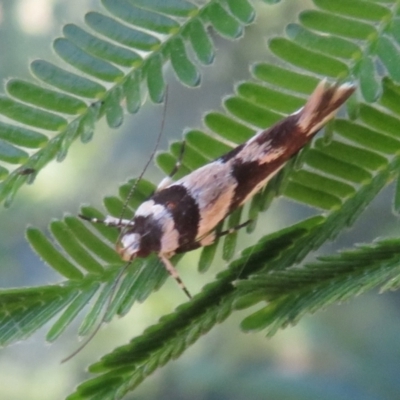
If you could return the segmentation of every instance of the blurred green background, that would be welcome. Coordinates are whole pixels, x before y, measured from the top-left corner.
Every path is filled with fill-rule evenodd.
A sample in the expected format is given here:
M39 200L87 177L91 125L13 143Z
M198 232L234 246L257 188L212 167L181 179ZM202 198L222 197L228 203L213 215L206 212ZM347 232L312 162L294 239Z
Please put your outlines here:
M307 316L296 326L280 332L270 340L262 334L244 334L238 329L241 319L250 313L236 314L199 341L178 360L158 371L126 399L205 399L209 400L264 399L330 399L375 400L400 399L400 296L397 292L380 295L376 291L347 303L333 306L313 316ZM147 159L159 130L162 116L162 106L146 104L136 116L127 115L120 130L110 130L103 121L98 124L93 141L86 145L75 143L64 163L53 163L40 173L34 184L21 190L11 208L0 210L0 280L2 288L49 284L61 281L60 277L37 258L23 238L27 224L45 229L52 218L61 218L66 213L77 215L80 204L89 203L100 207L103 195L115 193L120 183L139 174ZM118 345L123 344L186 299L173 281L169 280L165 286L142 305L134 307L126 317L103 328L90 345L68 363L61 365L59 361L77 348L76 324L54 344L45 344L46 327L26 341L0 351L0 400L51 400L64 398L86 376L85 367ZM241 44L216 38L217 57L213 67L203 68L202 88L194 90L182 87L168 70L169 97L165 131L160 148L165 148L171 140L179 138L186 127L199 127L204 111L220 108L221 98L233 91L234 84L249 77L249 63L267 59L266 38L273 33L282 33L287 22L293 21L299 9L312 6L310 1L288 0L274 6L257 3L258 15L257 23L247 29ZM0 6L0 75L3 81L12 76L28 78L28 63L37 58L56 60L51 50L51 40L60 34L62 25L69 22L81 24L85 11L98 8L98 2L93 0L1 0ZM335 242L324 246L320 252L331 253L359 242L369 242L377 237L397 235L399 223L391 213L392 187L379 195L351 230L345 232ZM252 237L243 235L243 246L250 244L258 235L270 232L310 215L313 211L281 199L266 213ZM196 292L224 266L215 266L206 274L201 275L192 267L199 253L193 252L180 263L181 276L192 292ZM156 182L163 177L153 166L145 175Z

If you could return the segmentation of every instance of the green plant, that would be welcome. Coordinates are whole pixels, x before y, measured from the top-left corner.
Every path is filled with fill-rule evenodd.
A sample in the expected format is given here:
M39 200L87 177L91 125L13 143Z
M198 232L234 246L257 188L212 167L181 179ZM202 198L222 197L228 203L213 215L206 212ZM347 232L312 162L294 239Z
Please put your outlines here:
M300 268L293 268L322 244L353 223L379 191L398 176L400 142L398 137L400 88L399 50L400 34L397 1L337 0L314 0L315 9L302 11L297 22L286 26L286 35L270 39L269 48L277 62L252 64L252 79L237 86L235 94L223 101L226 113L210 112L204 117L205 130L192 130L186 133L187 150L179 174L183 175L218 156L229 148L221 138L238 143L302 106L306 97L322 77L358 82L359 92L346 104L349 117L338 118L325 131L325 136L316 140L287 166L246 208L235 213L225 222L229 226L235 226L246 212L255 222L260 211L265 211L275 197L282 195L315 208L315 216L264 238L247 249L195 297L126 345L105 356L89 369L98 376L81 385L69 399L98 398L120 398L158 368L178 356L198 338L238 309L261 303L262 308L247 317L241 326L247 330L265 329L270 335L304 315L377 286L386 290L398 288L400 239L383 240L332 256L323 257ZM136 112L141 104L143 81L153 102L162 102L165 92L162 64L169 62L181 83L191 86L198 86L200 75L197 63L210 64L214 58L214 50L208 26L224 36L236 39L255 16L252 5L246 0L211 0L198 6L179 0L102 0L111 16L94 13L87 14L84 22L94 30L92 35L70 23L63 28L64 37L54 41L54 49L68 64L96 79L91 81L79 72L73 75L45 61L34 61L31 67L34 75L56 89L45 89L29 82L13 79L5 85L9 95L0 98L0 113L32 128L1 123L1 138L6 141L0 150L0 160L21 165L12 173L1 167L0 198L9 204L20 186L33 175L22 173L31 167L37 173L51 158L63 159L74 139L91 140L96 120L104 116L111 127L123 122L123 98L129 112ZM134 301L142 301L165 281L167 274L155 258L135 261L126 272L109 306L108 301L114 280L123 265L112 248L118 233L100 225L91 228L75 217L67 217L49 225L57 247L37 228L29 228L26 235L33 248L52 267L67 279L63 284L25 289L4 290L0 293L1 311L0 342L7 344L28 336L57 314L61 313L47 335L48 340L55 341L91 299L96 299L80 327L79 334L86 335L92 330L106 307L105 323L128 312ZM104 204L108 213L118 216L132 182L121 187L119 195L105 198ZM157 163L164 172L170 172L182 145L175 142L168 151L158 156ZM155 186L142 180L129 204L131 214ZM199 263L199 270L205 271L214 259L218 243L203 250ZM223 240L223 259L230 260L234 254L236 234ZM104 215L92 207L84 207L82 213L99 217ZM41 148L31 156L16 146ZM33 128L56 132L50 139ZM133 31L134 27L144 28L154 35ZM398 211L400 200L397 189L394 205ZM188 55L187 48L192 48L196 62ZM131 27L117 23L120 17ZM132 49L146 52L144 58Z

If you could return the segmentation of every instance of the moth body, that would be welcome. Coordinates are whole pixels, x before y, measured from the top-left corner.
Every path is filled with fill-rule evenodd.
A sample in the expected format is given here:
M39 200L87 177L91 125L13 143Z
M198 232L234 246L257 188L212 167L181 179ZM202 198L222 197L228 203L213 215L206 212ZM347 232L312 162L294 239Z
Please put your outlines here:
M128 221L109 217L104 221L106 224L119 227L122 231L116 247L123 260L130 261L137 257L145 257L152 253L157 253L169 272L173 275L188 294L169 259L173 254L185 252L213 243L216 237L215 227L232 212L247 201L258 191L284 166L286 162L303 148L326 122L332 118L339 107L348 99L355 89L353 85L348 84L328 86L325 81L321 81L312 94L303 108L285 118L270 128L259 133L214 161L194 171L176 182L170 183L164 180L150 198L139 206L133 219Z

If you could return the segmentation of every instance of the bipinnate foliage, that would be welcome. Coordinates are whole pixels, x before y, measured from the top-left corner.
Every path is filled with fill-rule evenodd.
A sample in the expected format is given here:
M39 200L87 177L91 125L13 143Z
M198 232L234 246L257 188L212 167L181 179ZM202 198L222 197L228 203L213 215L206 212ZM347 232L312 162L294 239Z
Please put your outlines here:
M213 0L197 4L184 0L101 0L105 12L88 12L85 16L85 28L70 23L63 27L63 36L54 40L53 47L55 52L66 65L61 67L44 60L34 60L29 67L37 82L32 82L14 78L6 83L7 95L0 96L0 114L6 117L11 123L0 123L0 166L0 200L9 205L20 186L27 181L31 182L36 174L50 161L55 158L59 161L64 159L72 142L78 138L85 143L91 140L96 121L105 115L109 127L117 127L122 124L124 111L120 102L125 101L125 109L131 113L136 113L142 105L143 86L153 102L160 103L164 100L165 84L163 73L163 65L169 62L181 84L196 88L200 83L199 64L209 64L213 62L215 52L211 35L206 31L210 27L225 37L234 39L242 35L244 26L254 19L254 10L247 1L225 0ZM24 174L27 169L36 171L32 174ZM11 164L12 168L6 167L4 163ZM22 148L32 149L29 153Z
M248 206L232 214L224 225L234 226L250 217L253 221L248 230L254 229L259 212L266 210L274 198L281 195L314 208L315 216L264 238L247 249L196 296L126 345L101 358L89 370L97 376L81 385L68 399L120 399L154 371L179 355L196 340L235 311L260 303L260 309L245 318L241 327L247 331L263 329L269 335L299 320L302 316L375 287L394 290L400 285L400 238L394 238L363 245L337 255L317 258L315 262L301 266L302 259L354 222L380 190L397 178L400 162L400 29L399 2L394 0L314 0L314 8L300 13L297 21L286 26L284 35L269 39L269 50L275 57L275 62L251 64L252 78L235 86L235 94L223 100L224 112L210 112L205 116L203 129L191 130L185 134L186 150L179 174L184 175L231 149L227 143L240 143L302 106L320 79L355 82L358 91L346 104L346 109L325 130L325 136L316 139L283 169ZM163 102L165 88L163 65L168 61L180 82L196 87L200 80L199 64L211 64L215 52L210 30L234 39L243 33L244 26L253 20L255 12L248 0L209 0L198 5L184 0L103 0L105 13L89 12L85 17L86 28L69 24L64 27L64 37L55 40L53 45L57 54L78 72L72 73L40 59L31 64L32 73L51 89L16 79L7 82L8 97L0 97L0 113L27 126L0 124L0 159L21 166L11 173L1 166L0 197L9 203L16 191L30 176L20 172L31 167L37 172L53 157L63 159L74 139L90 140L96 120L104 115L112 128L122 124L124 109L135 113L141 105L143 82L152 101ZM67 279L59 285L1 291L0 296L0 342L5 345L28 336L57 315L47 336L48 341L56 340L90 300L91 305L79 329L80 336L90 333L105 311L104 322L128 312L134 302L144 300L166 280L168 274L155 256L136 261L128 267L109 303L115 279L123 265L113 248L118 233L99 224L91 226L72 216L50 223L51 239L36 228L28 228L27 238L40 257ZM133 181L121 186L119 195L104 198L104 204L107 214L119 216ZM135 208L154 191L154 184L142 179L128 204L127 217L133 215ZM157 163L167 174L172 168L183 144L173 143L169 151L158 156ZM202 251L198 269L206 270L215 258L218 242ZM237 234L224 238L222 256L227 262L233 257ZM83 207L82 214L101 218L105 214L91 207ZM41 149L30 156L17 146ZM400 206L400 196L398 188L393 201L396 212Z

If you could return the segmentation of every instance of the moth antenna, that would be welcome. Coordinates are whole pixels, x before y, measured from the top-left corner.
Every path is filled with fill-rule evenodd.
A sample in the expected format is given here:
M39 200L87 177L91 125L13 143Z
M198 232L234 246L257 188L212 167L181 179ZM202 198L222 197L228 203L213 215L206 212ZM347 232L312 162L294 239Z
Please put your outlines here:
M159 257L168 272L177 282L181 289L182 289L189 299L193 299L190 293L184 284L175 268L168 258L161 254L159 254Z
M128 205L128 203L134 192L139 183L154 157L160 142L164 128L165 124L167 104L168 100L168 84L166 87L164 107L163 110L163 114L160 129L155 145L151 154L141 173L138 178L132 186L128 194L122 209L120 215L119 219L122 220Z
M79 353L89 344L99 331L102 325L105 321L105 317L106 317L111 307L112 301L116 292L117 286L128 267L131 263L131 261L124 265L121 269L116 278L111 288L111 292L108 301L107 306L102 317L100 321L94 330L83 344L77 348L74 352L62 360L61 359L61 363L65 363L74 357Z
M128 193L128 194L118 219L113 219L112 223L106 220L100 220L96 218L91 218L81 214L78 216L85 220L96 223L100 223L117 227L127 228L132 220L124 220L123 217L128 205L128 203L139 183L154 157L160 142L165 125L167 101L168 101L168 87L167 85L166 90L165 100L162 119L159 133L153 150L146 164L138 178ZM97 334L105 320L105 318L110 309L117 286L123 274L131 263L131 260L122 268L114 282L111 291L108 303L102 318L97 326L85 342L66 358L61 361L61 363L65 363L74 357L86 347ZM123 235L124 229L121 229L119 238ZM186 290L186 293L190 296L190 295Z

